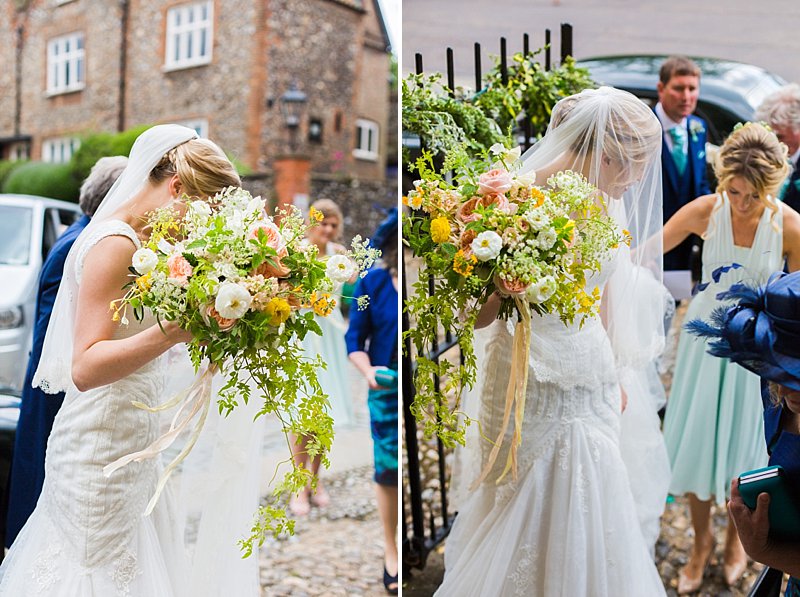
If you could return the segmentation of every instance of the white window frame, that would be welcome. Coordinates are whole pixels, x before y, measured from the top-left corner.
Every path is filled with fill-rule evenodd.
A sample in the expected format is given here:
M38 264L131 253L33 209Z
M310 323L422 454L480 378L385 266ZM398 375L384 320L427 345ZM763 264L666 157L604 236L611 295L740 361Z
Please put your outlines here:
M199 137L204 138L208 138L208 134L209 130L208 125L208 120L199 118L195 119L191 119L179 121L175 123L192 129L196 131Z
M80 146L80 139L76 137L57 137L43 140L42 145L42 161L52 163L68 163Z
M164 70L168 71L194 67L211 63L213 50L214 17L212 0L184 4L170 8L167 12L167 21ZM204 33L205 37L205 54L198 53ZM202 13L206 8L206 16L203 20Z
M378 123L370 120L362 119L356 119L356 145L353 151L353 156L359 159L377 161L379 156L379 147L380 131Z
M9 150L8 157L8 161L25 161L30 159L30 148L28 142L17 142L12 144Z
M83 32L76 32L50 39L47 44L47 95L49 96L78 91L85 88L85 48Z

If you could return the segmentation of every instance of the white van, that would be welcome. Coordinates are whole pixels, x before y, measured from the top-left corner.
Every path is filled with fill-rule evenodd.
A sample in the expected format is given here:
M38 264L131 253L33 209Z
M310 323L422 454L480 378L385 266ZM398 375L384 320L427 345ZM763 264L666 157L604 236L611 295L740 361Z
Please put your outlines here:
M32 339L39 275L44 260L57 239L67 227L81 217L82 213L78 205L62 201L37 196L0 194L0 386L20 390L24 380Z

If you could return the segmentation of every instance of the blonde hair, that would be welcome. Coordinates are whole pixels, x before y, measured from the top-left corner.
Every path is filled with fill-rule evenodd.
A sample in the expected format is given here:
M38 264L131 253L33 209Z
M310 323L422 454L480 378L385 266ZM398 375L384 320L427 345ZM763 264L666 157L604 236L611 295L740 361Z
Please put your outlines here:
M616 99L616 108L607 112L607 121L590 127L576 137L571 149L578 153L584 153L596 147L598 133L603 135L603 152L614 161L621 164L640 164L647 163L653 154L661 147L662 131L660 123L649 108L634 96L615 89L601 88L597 90L586 90L578 94L564 98L557 103L552 112L549 130L555 129L570 119L571 114L585 102L589 109L596 110L596 103L588 104L593 100L613 92Z
M339 222L338 232L334 240L338 240L342 236L343 216L342 212L339 207L332 199L322 198L315 201L311 206L311 207L321 212L324 218L337 218Z
M210 140L197 138L190 140L177 146L166 153L150 173L149 180L152 184L157 184L177 174L182 186L182 192L190 197L201 198L209 197L230 186L241 186L241 181L236 169L221 149Z
M734 178L741 177L755 190L764 206L772 211L771 219L774 229L779 230L774 220L778 207L774 197L789 172L787 147L777 139L776 135L760 123L747 123L733 131L725 141L718 154L714 165L714 169L718 182L716 191L721 194L726 190Z

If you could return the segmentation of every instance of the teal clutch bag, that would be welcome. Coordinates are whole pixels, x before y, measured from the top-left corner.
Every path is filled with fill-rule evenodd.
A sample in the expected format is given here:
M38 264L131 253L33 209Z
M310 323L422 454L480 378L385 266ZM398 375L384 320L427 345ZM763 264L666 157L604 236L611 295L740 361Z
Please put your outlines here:
M800 509L790 493L786 482L784 469L779 466L771 466L742 473L738 480L738 488L745 504L752 510L756 509L757 497L760 493L765 492L769 494L771 499L769 509L770 534L785 538L800 538Z
M380 368L375 371L375 378L377 383L385 388L390 389L397 388L398 378L397 372L388 368Z

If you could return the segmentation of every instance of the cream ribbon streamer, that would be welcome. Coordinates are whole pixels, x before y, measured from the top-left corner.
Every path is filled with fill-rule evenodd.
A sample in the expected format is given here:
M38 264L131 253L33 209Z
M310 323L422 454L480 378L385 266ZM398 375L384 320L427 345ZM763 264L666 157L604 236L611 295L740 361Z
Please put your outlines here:
M153 408L139 401L131 401L135 407L155 413L182 403L180 407L172 419L169 430L144 449L124 456L104 467L103 472L107 478L115 471L130 463L154 458L172 444L182 431L186 429L199 411L200 415L189 439L183 449L164 470L159 480L155 491L144 512L145 517L151 513L172 473L191 451L198 439L207 418L211 400L211 386L214 374L218 371L217 365L211 364L195 379L191 386L174 398Z
M531 335L531 310L528 301L515 296L515 303L521 318L515 326L514 341L512 351L511 372L506 394L506 399L502 425L491 452L483 469L477 480L471 485L470 490L475 490L488 476L499 454L513 409L514 413L514 431L504 470L496 481L498 485L510 470L513 480L517 481L518 476L517 463L517 451L522 439L522 427L528 377L528 357L530 349Z

